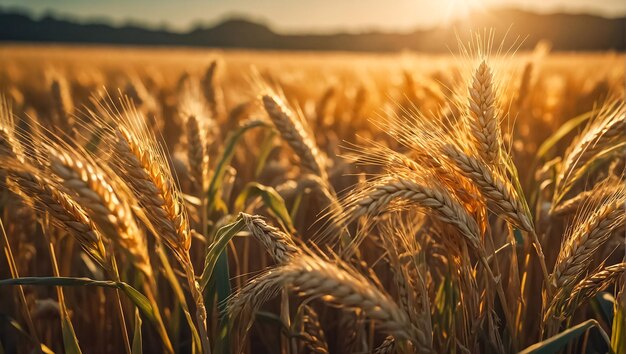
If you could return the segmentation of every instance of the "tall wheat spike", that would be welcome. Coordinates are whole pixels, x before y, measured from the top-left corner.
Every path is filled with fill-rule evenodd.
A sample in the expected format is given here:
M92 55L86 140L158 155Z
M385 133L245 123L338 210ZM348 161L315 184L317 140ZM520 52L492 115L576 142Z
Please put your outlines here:
M223 93L221 88L217 79L217 60L213 60L207 69L202 81L203 91L204 97L208 105L211 114L211 118L218 119L223 115L224 108L222 107L223 103Z
M186 125L188 149L187 150L187 158L191 174L199 193L204 193L206 188L208 171L209 157L208 152L206 148L208 144L205 140L206 138L206 134L200 123L195 115L190 115L187 119Z
M502 140L500 129L500 122L497 116L496 95L491 69L484 59L474 73L471 85L469 89L469 113L470 117L467 121L471 130L471 137L477 150L479 155L489 164L498 164L499 160Z
M56 119L56 123L60 126L72 129L74 128L74 120L72 115L73 111L73 103L71 94L67 80L63 76L57 75L53 76L50 86L50 90L54 112L54 119Z
M207 332L206 313L203 296L195 279L194 269L190 259L191 235L186 210L183 199L172 174L163 148L158 144L154 135L148 128L143 117L128 99L122 99L123 110L121 112L109 105L100 106L100 113L106 117L93 117L104 129L115 152L110 161L131 188L145 211L146 220L155 237L162 241L172 250L184 269L189 289L196 306L196 320L204 352L209 353L211 348ZM113 126L106 121L115 122Z
M115 116L118 121L119 126L115 127L115 134L114 147L117 155L112 161L126 181L133 189L136 196L146 210L146 214L157 231L157 236L180 255L184 255L189 249L191 242L186 212L180 193L177 188L162 150L148 131L143 119L130 104L120 115Z

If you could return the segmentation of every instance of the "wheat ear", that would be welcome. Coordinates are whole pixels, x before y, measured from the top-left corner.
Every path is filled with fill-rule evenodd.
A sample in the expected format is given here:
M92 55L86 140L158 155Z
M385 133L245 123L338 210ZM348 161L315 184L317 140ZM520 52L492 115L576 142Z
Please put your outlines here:
M239 216L244 222L251 233L265 248L272 257L276 263L281 264L287 263L291 259L301 253L300 251L289 235L275 227L268 224L263 217L256 215L251 215L244 213L240 213Z
M213 60L207 69L202 81L203 91L204 96L209 108L211 115L213 119L219 119L223 114L223 109L222 105L223 97L223 93L217 81L217 61Z
M50 85L50 91L52 100L54 115L57 124L72 129L74 124L74 119L72 118L73 106L71 93L70 93L68 84L64 77L60 76L56 76L52 81Z
M578 136L574 142L568 149L563 161L562 167L557 177L553 204L556 205L582 176L585 171L587 166L598 156L618 146L623 145L624 135L626 128L626 111L623 103L614 102L601 108L596 117L588 126L582 134Z
M164 151L156 141L154 135L147 127L143 117L128 100L123 100L124 111L120 112L113 112L110 107L102 107L104 112L118 125L112 127L108 125L112 138L112 144L116 155L110 160L128 184L144 209L147 223L157 238L163 241L172 250L183 267L190 292L196 305L196 320L204 353L210 353L210 344L207 332L206 313L203 296L195 276L189 253L191 242L191 234L183 199L170 170ZM100 124L108 124L101 119Z
M544 325L548 330L548 335L551 335L558 327L561 322L572 316L577 308L585 301L591 298L618 280L626 271L626 263L620 263L607 266L587 276L583 279L570 290L563 288L552 301L549 305L544 315Z
M0 156L7 156L15 160L23 160L24 153L22 147L22 146L16 136L16 129L15 122L11 106L4 96L0 96Z
M613 195L622 188L624 181L619 177L611 176L604 180L594 185L592 189L581 192L569 199L562 201L555 205L553 204L550 211L551 214L557 216L563 216L571 214L574 214L589 202Z
M514 225L526 231L532 232L534 229L531 218L527 209L522 202L510 182L495 171L494 172L477 159L459 150L458 148L451 145L447 145L443 147L442 151L459 172L474 182L485 198L495 208L499 215L503 217Z
M303 305L297 316L296 322L299 326L299 339L311 353L320 354L328 354L329 352L325 334L321 326L317 312L311 307L307 305Z
M194 115L188 115L186 125L187 142L188 146L187 151L187 157L191 175L196 185L197 193L202 194L205 192L207 180L208 170L209 156L206 150L207 146L206 138L206 134L200 124L197 117Z
M568 304L570 308L569 313L584 300L589 299L605 289L619 279L626 271L626 263L622 262L614 265L607 266L596 272L584 278L572 291L569 298Z
M470 243L476 249L480 248L480 231L476 222L456 199L444 189L434 186L426 186L407 179L392 179L368 188L364 194L355 198L354 207L347 208L348 222L365 215L373 216L386 210L394 200L402 200L435 212L438 220L444 223L453 225Z
M471 87L469 89L469 117L468 121L472 138L479 154L488 164L497 164L499 160L501 145L501 140L500 123L496 113L496 98L492 72L486 61L482 61L474 73Z
M45 151L49 156L49 170L59 178L66 191L73 194L77 202L87 210L92 218L118 247L131 255L135 266L140 269L151 282L152 270L145 235L136 223L130 202L134 199L126 190L125 186L112 171L107 170L104 166L100 166L87 155L68 147L57 146L57 149L49 148Z
M524 107L525 103L529 99L532 86L534 66L532 61L528 61L524 67L519 85L517 94L515 100L518 111L519 110Z
M560 203L555 207L551 210L551 214L555 216L564 216L569 215L574 213L588 200L593 196L596 191L592 190L588 190L579 193L573 197L566 200Z
M380 290L356 271L348 271L334 263L323 260L315 256L301 255L294 258L286 265L276 268L252 281L241 289L229 302L229 308L236 318L245 313L249 315L256 313L262 304L279 293L284 286L289 286L302 296L320 298L324 301L340 307L361 309L369 318L378 321L382 330L400 339L415 341L417 346L423 344L418 342L418 338L427 338L424 334L416 335L416 329L410 322L406 313L385 293ZM243 321L246 331L251 327L251 321Z
M68 195L54 188L54 184L47 181L38 175L33 167L23 163L0 158L3 165L3 170L8 176L9 187L21 195L28 201L32 202L34 207L38 210L48 212L54 224L61 229L67 231L74 236L84 250L105 269L110 269L110 256L105 247L101 233L85 210Z
M263 104L270 118L280 133L282 137L289 145L300 159L303 166L312 172L326 180L326 174L322 156L318 148L303 126L301 121L296 118L280 97L273 95L267 94L262 97Z
M168 171L166 172L163 167L163 162L150 147L145 146L129 131L120 126L117 132L117 139L115 143L115 148L120 165L121 174L133 189L136 196L147 211L147 216L151 223L155 227L157 232L155 236L160 238L174 250L181 254L186 253L191 245L191 241L187 219L178 191L174 189L172 178Z
M558 288L571 289L582 276L589 266L593 256L596 252L608 239L617 228L623 228L626 217L624 213L624 203L626 199L623 186L599 203L589 203L590 207L595 208L590 212L583 210L573 221L574 227L564 241L557 259L551 279L554 286Z

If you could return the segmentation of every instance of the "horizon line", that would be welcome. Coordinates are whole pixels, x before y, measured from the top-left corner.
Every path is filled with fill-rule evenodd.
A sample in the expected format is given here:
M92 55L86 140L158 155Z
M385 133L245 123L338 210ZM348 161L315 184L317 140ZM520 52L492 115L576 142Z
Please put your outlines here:
M316 28L281 29L269 20L254 15L236 12L227 13L217 19L202 21L193 21L187 25L185 29L181 29L166 22L160 23L153 23L132 18L128 18L121 20L114 20L107 16L78 16L70 14L63 14L51 9L38 14L22 6L6 6L0 5L0 13L20 15L26 16L33 20L40 20L46 18L52 18L56 20L70 22L82 25L107 25L114 28L132 27L155 31L163 31L178 34L187 34L199 29L211 28L233 20L241 20L265 26L276 34L291 35L322 35L378 33L395 34L409 33L417 31L446 27L451 23L459 19L459 15L446 23L435 25L421 26L417 24L409 28L402 28L392 29L374 25L355 28L336 27L324 29ZM485 11L475 10L479 12L500 11L518 11L532 14L549 16L554 15L592 16L607 19L619 19L626 18L626 11L610 16L604 11L592 11L580 9L575 10L559 9L553 9L546 11L539 11L516 6L497 6Z

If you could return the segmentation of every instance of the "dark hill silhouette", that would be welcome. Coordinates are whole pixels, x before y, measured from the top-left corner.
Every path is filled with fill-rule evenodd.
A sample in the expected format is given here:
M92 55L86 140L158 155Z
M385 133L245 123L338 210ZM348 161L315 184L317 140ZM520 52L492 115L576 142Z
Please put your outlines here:
M457 42L456 33L467 36L469 27L462 21L458 21L451 26L403 33L370 32L357 34L342 33L323 35L284 34L273 32L269 26L240 19L228 20L210 28L198 28L186 33L177 33L134 26L114 27L107 24L82 24L49 16L36 20L26 15L0 11L0 41L11 41L143 45L163 45L288 50L320 50L373 51L384 52L406 50L433 52L448 52L448 46L455 48ZM590 51L610 50L625 51L626 17L611 19L585 14L549 14L545 15L513 9L502 9L476 15L472 18L472 28L494 28L496 35L493 42L500 43L506 33L508 39L523 38L521 49L533 48L538 41L545 39L552 43L554 50L565 51L583 50Z
M212 28L198 29L182 36L187 45L203 45L214 47L260 48L273 48L275 44L277 49L281 49L280 36L271 31L267 26L240 19L233 19L221 23Z

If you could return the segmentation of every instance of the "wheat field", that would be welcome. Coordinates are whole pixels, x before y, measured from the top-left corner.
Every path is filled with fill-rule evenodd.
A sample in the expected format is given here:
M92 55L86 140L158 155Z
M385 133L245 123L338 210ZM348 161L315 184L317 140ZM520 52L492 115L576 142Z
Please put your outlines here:
M624 54L551 53L548 44L540 43L533 52L497 51L478 38L456 55L262 52L158 48L19 45L0 45L0 209L2 235L0 261L0 353L515 353L626 353L625 233L625 159Z

